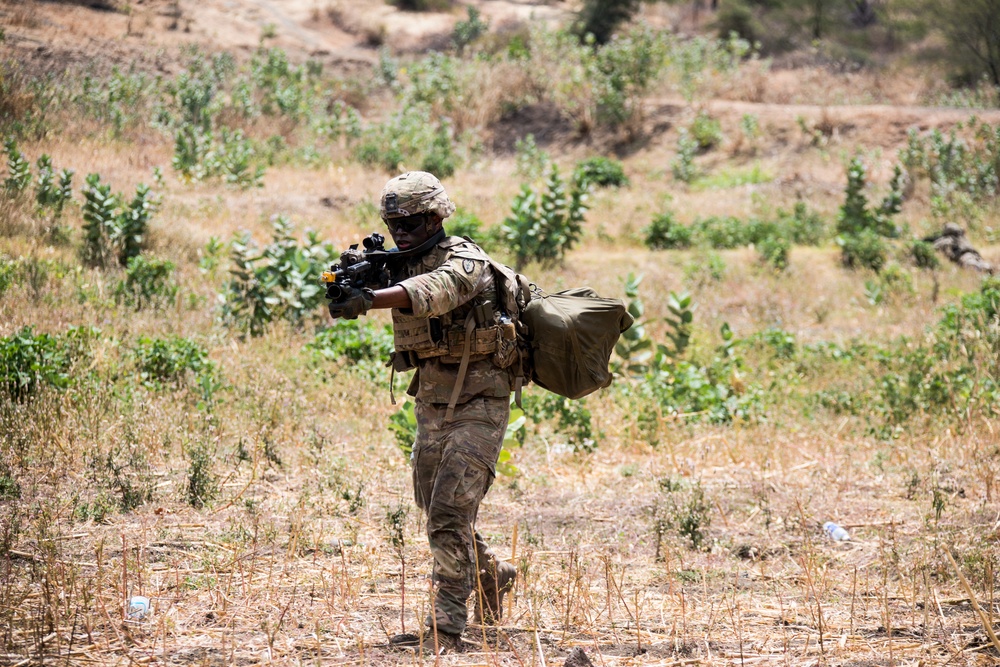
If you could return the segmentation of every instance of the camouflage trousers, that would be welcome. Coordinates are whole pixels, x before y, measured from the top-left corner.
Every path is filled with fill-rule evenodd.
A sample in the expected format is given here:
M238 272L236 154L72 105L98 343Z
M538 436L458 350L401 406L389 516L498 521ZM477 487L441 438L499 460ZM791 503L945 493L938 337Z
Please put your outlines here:
M496 557L474 527L480 504L492 483L509 416L509 398L473 398L456 407L452 421L444 423L447 406L417 402L415 409L417 432L413 450L413 481L416 504L426 513L428 542L434 559L433 578L435 589L434 618L427 618L428 629L458 634L465 630L467 619L467 601L475 588L477 563L482 570L495 565Z

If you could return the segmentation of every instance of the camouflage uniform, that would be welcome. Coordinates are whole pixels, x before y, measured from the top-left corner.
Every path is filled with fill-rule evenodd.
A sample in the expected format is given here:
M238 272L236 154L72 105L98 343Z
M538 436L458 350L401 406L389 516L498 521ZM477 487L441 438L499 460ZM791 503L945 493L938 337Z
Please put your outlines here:
M971 244L968 240L963 229L955 223L950 222L945 224L941 232L935 235L927 237L924 240L933 244L934 248L945 255L951 261L963 267L990 274L994 273L994 267L988 262L983 257Z
M467 600L475 588L477 565L486 572L496 567L497 559L474 529L478 508L495 477L495 469L509 417L509 399L512 381L511 372L496 365L491 355L472 355L451 420L446 420L447 408L457 381L460 359L454 354L422 358L411 352L406 360L417 369L408 392L416 398L417 433L413 449L412 468L415 502L427 514L427 536L434 559L433 577L436 589L435 618L427 620L428 628L457 635L465 629L468 614ZM393 282L406 290L413 307L408 313L394 308L393 319L419 317L443 318L454 326L465 322L472 308L486 300L497 303L494 279L488 256L475 244L455 237L447 237L421 257L411 259L398 269Z

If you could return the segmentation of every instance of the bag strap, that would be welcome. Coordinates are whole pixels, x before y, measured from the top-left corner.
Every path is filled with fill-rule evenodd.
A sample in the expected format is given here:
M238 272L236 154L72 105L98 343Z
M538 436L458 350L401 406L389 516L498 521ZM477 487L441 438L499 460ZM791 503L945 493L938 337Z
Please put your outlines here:
M465 338L462 356L455 385L453 389L447 409L444 422L448 423L452 421L454 412L463 387L471 355L471 347L473 335L476 324L474 315L474 311L470 311L465 320Z

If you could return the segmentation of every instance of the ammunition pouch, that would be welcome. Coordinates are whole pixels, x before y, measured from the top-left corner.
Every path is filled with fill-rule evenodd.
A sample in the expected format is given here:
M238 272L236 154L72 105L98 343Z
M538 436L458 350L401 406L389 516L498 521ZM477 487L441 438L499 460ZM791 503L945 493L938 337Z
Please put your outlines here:
M442 318L416 317L394 313L393 322L396 357L404 356L409 351L419 359L438 358L444 363L460 364L465 350L467 336L471 338L469 345L469 361L477 361L490 358L497 367L505 368L511 364L516 352L516 337L513 323L492 323L484 326L477 323L468 335L466 328L458 326L442 327Z

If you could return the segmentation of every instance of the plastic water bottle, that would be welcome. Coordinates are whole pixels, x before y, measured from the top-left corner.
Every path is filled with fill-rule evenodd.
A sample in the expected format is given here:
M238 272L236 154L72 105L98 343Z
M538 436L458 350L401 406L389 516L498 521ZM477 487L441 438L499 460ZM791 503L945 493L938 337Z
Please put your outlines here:
M132 596L129 600L128 612L127 615L130 620L142 620L148 612L150 607L150 601L147 597L141 596Z
M841 526L833 522L827 522L823 524L823 529L831 539L838 542L845 541L850 541L850 536L847 530Z

